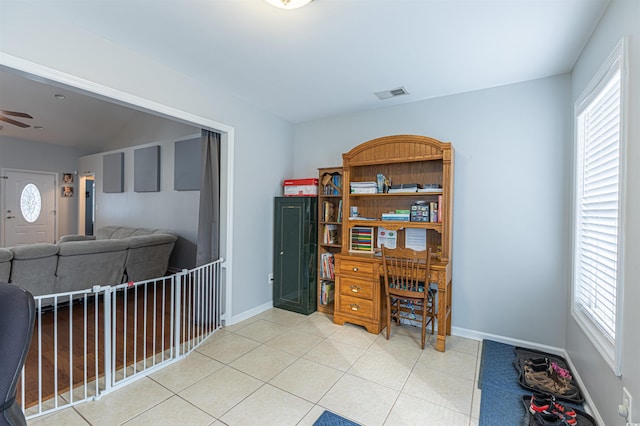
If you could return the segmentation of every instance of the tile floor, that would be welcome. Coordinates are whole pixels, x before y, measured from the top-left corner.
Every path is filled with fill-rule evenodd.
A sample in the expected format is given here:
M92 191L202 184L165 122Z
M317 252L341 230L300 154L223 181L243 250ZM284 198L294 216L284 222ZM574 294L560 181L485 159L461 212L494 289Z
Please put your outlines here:
M480 345L478 341L453 336L447 339L447 351L441 354L433 348L433 335L424 350L420 350L419 328L392 325L392 336L388 342L383 335L368 334L362 327L352 325L336 326L330 316L318 313L306 316L278 309L272 309L238 324L221 329L190 355L160 371L104 396L99 400L85 403L29 421L28 425L88 425L311 425L327 409L363 425L478 425L480 393L477 387Z

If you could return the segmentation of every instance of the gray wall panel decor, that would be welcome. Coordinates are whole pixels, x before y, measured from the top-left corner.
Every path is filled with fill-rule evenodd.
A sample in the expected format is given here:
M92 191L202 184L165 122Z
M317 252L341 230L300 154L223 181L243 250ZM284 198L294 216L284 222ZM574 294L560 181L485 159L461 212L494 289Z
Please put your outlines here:
M156 192L160 191L160 146L158 145L134 150L134 192Z
M103 192L108 193L120 193L124 192L124 153L120 152L103 156Z
M179 141L175 142L174 163L174 190L181 191L191 191L200 189L201 167L201 138L195 138L187 140Z

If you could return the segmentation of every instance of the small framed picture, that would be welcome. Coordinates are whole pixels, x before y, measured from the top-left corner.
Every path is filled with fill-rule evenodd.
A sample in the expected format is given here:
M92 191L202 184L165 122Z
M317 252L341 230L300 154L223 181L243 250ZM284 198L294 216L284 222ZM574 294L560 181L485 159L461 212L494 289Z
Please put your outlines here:
M73 184L74 180L74 176L73 173L64 173L62 179L62 183L66 185L71 184Z
M74 195L74 188L71 186L64 186L62 187L62 191L61 193L62 197L73 197Z

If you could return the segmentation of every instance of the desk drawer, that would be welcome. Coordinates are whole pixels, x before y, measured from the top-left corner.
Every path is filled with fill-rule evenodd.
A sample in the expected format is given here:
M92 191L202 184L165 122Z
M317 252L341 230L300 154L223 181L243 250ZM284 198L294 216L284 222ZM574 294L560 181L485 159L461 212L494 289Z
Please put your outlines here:
M349 315L354 315L369 319L372 318L373 308L373 302L370 300L363 299L356 297L341 295L340 300L340 312Z
M339 288L341 296L342 295L368 299L373 299L373 282L370 280L365 281L344 276L341 278Z
M340 260L339 273L344 274L354 275L358 275L369 278L373 276L374 268L374 264L370 262L362 262L348 259Z

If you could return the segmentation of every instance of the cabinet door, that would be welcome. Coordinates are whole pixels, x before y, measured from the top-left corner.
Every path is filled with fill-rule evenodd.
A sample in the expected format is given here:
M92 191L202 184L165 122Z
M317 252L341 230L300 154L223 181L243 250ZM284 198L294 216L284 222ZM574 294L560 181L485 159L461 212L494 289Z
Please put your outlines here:
M273 301L275 307L301 313L308 314L316 310L316 262L317 220L316 199L312 197L277 197L275 201L274 248L274 268Z

